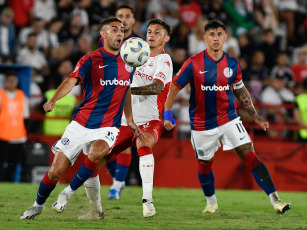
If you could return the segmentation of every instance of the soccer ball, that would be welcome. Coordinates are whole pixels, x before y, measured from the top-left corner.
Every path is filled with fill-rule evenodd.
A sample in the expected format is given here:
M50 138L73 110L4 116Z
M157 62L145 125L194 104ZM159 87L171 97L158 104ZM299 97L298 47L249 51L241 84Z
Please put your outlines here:
M147 42L140 38L139 38L134 37L127 40L123 43L121 47L120 52L122 58L126 64L132 67L136 67L144 65L147 61L150 55L150 50L149 46Z

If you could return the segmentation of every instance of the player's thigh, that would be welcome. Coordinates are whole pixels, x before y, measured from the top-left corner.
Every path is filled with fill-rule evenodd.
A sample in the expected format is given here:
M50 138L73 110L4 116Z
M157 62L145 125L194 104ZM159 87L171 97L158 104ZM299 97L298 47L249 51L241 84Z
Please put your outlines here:
M164 129L163 124L160 120L153 120L151 121L139 126L141 130L144 134L146 137L146 139L142 140L138 138L137 139L137 148L143 147L144 146L148 146L152 148L157 142L162 134Z
M49 171L49 178L55 180L56 178L56 180L60 179L60 178L63 174L67 168L70 164L70 160L64 153L57 151L54 158L50 168Z
M249 136L239 117L226 124L223 134L221 138L221 140L223 144L223 150L229 150L237 148L239 146L243 145L247 143L252 143L252 141Z
M76 122L72 121L66 128L60 140L59 140L53 145L51 149L52 149L53 153L62 152L69 160L71 165L73 165L83 148L83 147L86 143L86 139L88 135L87 130L87 129Z
M109 145L105 140L100 140L100 139L92 142L89 152L88 156L90 160L95 161L93 162L99 161L105 156L109 153L110 146Z
M203 161L208 161L213 158L215 153L221 145L219 141L220 134L219 133L216 127L215 129L203 131L198 131L192 130L191 133L191 140L192 146L195 152L196 158Z

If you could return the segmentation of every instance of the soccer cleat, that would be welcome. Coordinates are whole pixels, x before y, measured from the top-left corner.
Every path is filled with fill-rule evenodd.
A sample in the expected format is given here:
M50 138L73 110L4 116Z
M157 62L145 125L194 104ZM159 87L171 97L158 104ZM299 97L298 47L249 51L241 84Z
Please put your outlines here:
M143 215L145 218L154 217L154 216L156 213L155 207L154 206L151 200L142 199L144 200L142 200L143 204Z
M33 219L38 215L42 213L44 206L32 206L30 207L23 213L22 214L20 217L20 219Z
M275 210L278 214L283 214L288 210L291 208L291 204L289 203L282 202L281 200L278 200L274 202L273 206Z
M85 214L78 217L79 220L103 220L104 218L104 211L101 209L97 209L96 205L91 205L89 212L85 213Z
M52 204L52 208L55 212L60 213L64 211L68 202L69 198L69 197L63 190L59 195L57 200Z
M219 211L217 203L207 203L206 207L205 208L202 213L218 213Z
M119 191L113 188L110 189L108 195L107 194L107 199L112 199L116 200L121 198L121 193L125 186L125 182L124 182Z

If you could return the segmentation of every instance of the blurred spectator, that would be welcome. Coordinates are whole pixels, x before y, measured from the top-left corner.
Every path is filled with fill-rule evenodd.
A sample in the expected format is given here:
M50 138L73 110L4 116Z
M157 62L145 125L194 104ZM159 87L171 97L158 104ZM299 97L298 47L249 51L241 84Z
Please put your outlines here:
M203 4L201 4L203 14L208 20L209 21L213 19L217 18L223 22L224 24L228 24L228 17L227 13L223 7L224 0L215 0L213 1L209 1L209 3Z
M284 21L286 23L287 33L288 42L291 42L293 38L294 34L295 24L295 12L299 11L298 10L298 5L296 0L275 0L275 4L277 11L278 9L279 17L280 21Z
M281 77L281 76L286 80L287 84L285 84L289 87L292 87L294 84L294 76L292 71L288 66L288 56L286 52L281 52L277 55L276 64L272 69L270 74L271 76L271 78Z
M259 100L259 97L262 90L265 86L269 85L270 81L269 77L269 73L268 69L264 66L264 62L265 60L263 52L259 50L255 51L252 57L252 60L248 75L250 79L249 80L249 88L251 96L257 101Z
M205 33L205 25L207 24L208 20L201 16L198 18L196 23L192 29L192 31L188 36L188 55L191 56L207 48L207 43L205 42L203 37Z
M60 40L61 42L69 40L71 40L76 44L78 39L83 32L84 28L82 24L81 17L81 15L79 14L73 14L71 18L63 27L60 33Z
M178 123L178 138L181 139L190 139L191 137L191 127L189 117L189 107L190 89L190 85L186 85L183 90L180 90L176 96L176 101L174 105L174 114L180 123L181 121L182 123L183 124Z
M305 79L307 79L307 48L302 48L304 49L301 49L298 55L298 62L291 66L290 68L293 72L294 74L294 78L295 82L301 82Z
M43 134L47 135L56 136L61 136L63 133L66 127L70 122L70 118L76 105L76 97L69 93L58 101L55 107L52 111L45 114L46 118L43 122ZM50 89L44 93L45 98L44 102L50 100L56 91L56 85L52 83L52 81L51 80L49 87L50 85ZM47 119L53 117L62 117L66 119Z
M89 25L89 16L87 10L89 9L87 9L91 4L91 0L75 0L74 2L75 7L73 11L71 16L76 15L80 15L81 19L81 24L84 29L88 29Z
M26 27L21 30L19 36L19 43L21 47L24 47L25 46L27 42L28 36L30 33L34 33L36 36L36 48L44 52L45 56L46 54L47 56L49 47L48 38L48 33L44 26L45 26L44 21L40 18L35 18L33 22L30 27Z
M51 49L59 46L60 44L59 37L59 33L61 30L63 26L63 23L61 19L59 18L55 18L53 19L52 19L48 27L48 38L49 46Z
M57 16L56 5L55 0L35 0L34 11L34 17L37 17L42 19L45 23L49 24L50 21Z
M277 105L288 104L292 104L295 99L293 92L286 87L288 81L286 75L276 75L272 80L272 84L266 87L262 92L260 96L260 102L266 104ZM291 115L292 115L290 111L284 108L269 107L271 108L263 109L263 115L270 121L277 121L282 123L284 122L291 121ZM269 136L274 138L278 136L278 131L271 129L267 131Z
M90 29L93 34L94 41L101 37L99 33L100 29L100 24L103 19L108 18L115 14L115 10L116 6L114 2L114 0L92 0L92 4L90 8L88 10L89 17Z
M227 13L230 21L230 25L235 36L236 35L237 37L237 33L242 33L242 31L246 32L250 30L254 25L253 17L252 16L248 11L244 4L244 0L229 0L231 1L226 1L223 6Z
M168 24L173 28L174 28L179 24L180 20L181 14L177 0L170 0L166 1L160 0L150 0L147 5L146 10L146 17L149 21L149 19L158 18L164 21Z
M78 49L74 52L72 54L71 60L74 67L77 63L83 56L92 51L92 39L90 35L83 33L78 40Z
M181 16L181 20L188 24L188 25L190 28L194 27L197 21L198 17L202 15L202 10L198 2L194 0L178 0L179 6L180 6Z
M12 9L14 12L15 17L14 18L14 22L17 30L17 34L19 33L20 29L24 27L29 26L31 21L33 17L33 13L34 1L36 0L9 0L8 3L8 4Z
M181 48L187 50L188 50L188 36L190 33L190 29L186 23L182 22L181 22L174 30L170 40L169 43L170 47L174 48Z
M297 140L301 142L307 142L307 77L303 82L302 84L303 88L303 92L299 95L296 98L294 112L294 121L299 125L303 127L305 127L305 129L303 129L299 130Z
M0 56L2 60L2 62L0 59L0 62L11 63L14 61L15 54L16 48L15 44L16 40L15 35L15 27L13 23L12 24L14 17L14 13L11 8L8 7L3 9L1 13L0 30L0 37L1 35L0 42Z
M39 73L40 74L47 75L49 72L48 64L46 59L43 53L38 50L36 44L36 34L34 33L30 33L29 35L28 33L27 43L26 47L25 47L19 51L17 58L17 62L21 64L31 66L31 67L36 69Z
M181 67L183 62L187 59L187 53L186 49L180 48L175 48L172 53L173 67L173 73L175 74L179 71Z
M234 57L237 58L241 55L240 50L238 39L235 37L234 37L231 29L228 25L226 28L227 38L227 40L225 42L223 47L224 51L228 52L230 48L231 49L233 50L233 55L231 55L229 52L227 53Z
M60 18L65 22L69 21L71 14L74 9L74 7L73 0L57 0L57 14L59 18Z
M241 56L245 58L249 66L251 62L252 53L253 54L255 49L255 45L251 42L251 40L248 35L247 33L243 33L238 36L238 41L241 53Z
M59 65L69 57L70 57L69 53L64 44L61 44L57 47L52 49L51 54L49 61L50 68L51 74L51 76L54 76L56 72Z
M0 181L8 181L13 182L16 168L17 164L22 162L25 155L24 143L26 142L26 131L24 122L24 118L29 118L29 113L28 100L22 91L17 88L18 83L18 79L15 72L8 72L6 75L5 84L5 88L0 90L0 159Z
M270 70L275 64L275 63L277 56L280 51L280 44L275 35L271 29L269 29L264 31L263 42L261 43L259 48L264 52L265 58L265 66L269 68Z

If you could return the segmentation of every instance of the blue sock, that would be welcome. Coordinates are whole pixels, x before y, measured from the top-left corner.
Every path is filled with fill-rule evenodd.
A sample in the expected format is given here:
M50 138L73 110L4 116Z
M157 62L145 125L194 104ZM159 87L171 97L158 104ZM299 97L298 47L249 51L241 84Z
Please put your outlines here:
M45 185L44 184L41 180L41 182L38 190L36 202L40 205L44 204L46 200L55 187L56 186L51 186L49 187Z
M85 167L84 162L80 167L77 173L70 184L71 189L75 191L76 190L92 175L95 171L96 170L90 170Z
M129 166L122 165L120 164L116 164L116 170L115 179L118 181L125 181L126 178L128 173Z
M276 189L272 180L269 172L266 166L262 163L255 168L251 170L252 173L254 178L259 186L264 190L267 195L271 194L271 193L276 191Z
M106 166L107 166L108 170L113 178L117 177L116 176L116 160L113 160L115 161L108 162Z
M198 172L198 175L201 186L206 197L209 197L215 194L215 180L213 172L213 170L211 170L207 175L203 175Z

